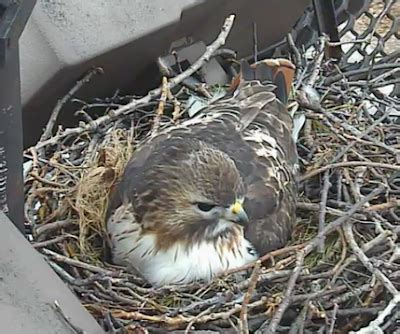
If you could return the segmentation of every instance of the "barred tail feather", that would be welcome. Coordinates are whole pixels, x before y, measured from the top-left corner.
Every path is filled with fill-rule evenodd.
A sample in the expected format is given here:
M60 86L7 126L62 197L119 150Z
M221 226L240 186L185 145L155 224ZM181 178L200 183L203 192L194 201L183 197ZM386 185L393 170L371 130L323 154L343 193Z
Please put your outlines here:
M295 73L295 67L289 60L280 58L278 59L266 59L251 65L245 60L241 60L241 70L239 76L233 80L231 88L235 89L245 82L254 81L258 81L262 84L272 83L275 87L274 92L279 101L286 105L288 100Z

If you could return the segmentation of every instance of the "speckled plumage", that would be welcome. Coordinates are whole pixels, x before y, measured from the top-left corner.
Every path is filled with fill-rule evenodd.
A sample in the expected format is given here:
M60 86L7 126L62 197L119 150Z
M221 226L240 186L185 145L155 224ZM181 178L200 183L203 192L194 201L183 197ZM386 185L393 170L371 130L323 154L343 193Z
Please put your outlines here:
M142 143L128 164L111 202L108 217L108 230L112 244L111 251L115 262L132 266L153 284L187 283L199 279L212 279L215 275L253 261L256 257L284 245L290 236L295 219L296 184L294 179L297 167L297 152L291 135L292 121L285 105L294 69L290 62L282 61L265 61L252 68L243 63L241 76L234 93L211 104L195 117L161 131L157 136L149 138ZM249 220L248 224L238 224L237 215L233 214L233 205L238 201L242 203ZM204 203L213 206L210 211L204 211Z

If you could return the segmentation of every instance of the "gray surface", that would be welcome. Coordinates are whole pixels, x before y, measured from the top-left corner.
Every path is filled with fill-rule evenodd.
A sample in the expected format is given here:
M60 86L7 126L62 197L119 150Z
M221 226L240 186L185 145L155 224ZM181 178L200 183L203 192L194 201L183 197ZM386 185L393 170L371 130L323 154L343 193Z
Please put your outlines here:
M57 300L64 314L71 319L71 323L83 330L88 334L100 334L104 332L71 292L47 264L39 253L35 250L31 246L1 211L0 213L0 313L1 333L14 334L69 334L74 333L55 308L53 302Z
M238 50L239 57L250 55L253 49L252 34L253 21L257 23L258 39L260 50L281 39L290 29L311 0L195 0L115 0L111 1L85 0L38 0L32 15L20 40L21 61L22 100L24 107L24 133L26 146L34 144L40 135L51 110L57 102L87 70L94 66L104 67L105 74L95 78L78 93L78 97L85 99L97 97L112 96L117 88L123 93L132 94L142 94L160 84L159 73L155 65L156 57L168 54L171 43L181 38L188 37L208 44L217 37L224 19L231 13L236 13L236 21L225 46ZM65 126L72 126L77 123L68 104L62 112L60 119Z
M20 69L18 45L18 39L14 38L9 44L6 54L6 61L3 67L0 64L0 150L3 151L0 161L0 203L0 210L6 211L11 218L18 223L17 225L22 232L24 228L23 223L24 214L23 209L24 194L23 190L22 163L23 163L22 112L20 93Z
M45 82L56 73L63 68L80 64L141 37L151 32L179 19L183 7L194 4L197 0L176 0L172 1L158 0L115 0L111 1L81 0L56 1L52 0L38 0L27 26L21 38L22 89L22 100L25 104Z

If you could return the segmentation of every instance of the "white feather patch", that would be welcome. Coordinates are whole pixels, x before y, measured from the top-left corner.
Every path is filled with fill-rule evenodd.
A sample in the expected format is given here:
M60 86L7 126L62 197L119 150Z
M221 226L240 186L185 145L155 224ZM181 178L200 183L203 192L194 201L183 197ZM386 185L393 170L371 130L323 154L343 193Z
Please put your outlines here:
M249 131L249 134L246 136L244 138L245 141L253 141L259 143L265 142L269 144L270 146L275 147L276 147L277 144L275 138L269 135L264 132L258 130L256 131Z
M108 229L113 247L113 261L118 264L131 266L154 286L189 283L198 280L209 281L215 276L229 270L239 267L256 260L257 256L250 242L243 237L240 238L237 249L228 250L224 245L224 240L220 240L216 245L212 242L200 242L187 249L178 242L168 249L156 251L156 236L149 234L140 237L140 227L135 222L129 206L118 208L108 221Z

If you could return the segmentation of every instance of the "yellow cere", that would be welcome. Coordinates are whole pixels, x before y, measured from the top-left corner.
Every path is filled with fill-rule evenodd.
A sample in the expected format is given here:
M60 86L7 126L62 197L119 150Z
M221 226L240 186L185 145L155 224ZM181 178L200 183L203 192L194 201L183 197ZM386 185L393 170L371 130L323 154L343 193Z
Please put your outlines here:
M243 211L242 206L242 204L241 203L237 201L233 206L232 208L232 212L235 214L238 214L242 209Z

